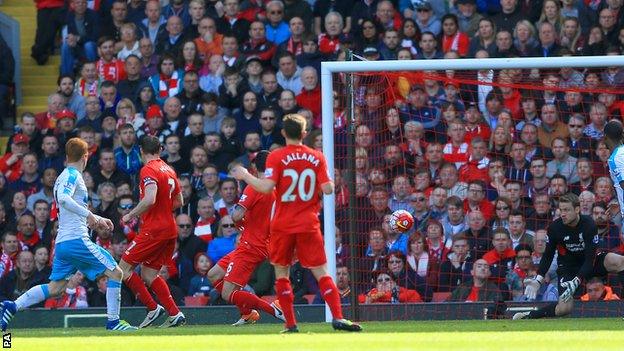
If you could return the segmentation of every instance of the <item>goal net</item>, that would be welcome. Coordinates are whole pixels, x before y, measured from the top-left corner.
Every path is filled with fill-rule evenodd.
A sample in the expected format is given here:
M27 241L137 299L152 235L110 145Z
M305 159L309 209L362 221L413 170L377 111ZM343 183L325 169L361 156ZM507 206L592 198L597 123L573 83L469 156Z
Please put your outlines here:
M326 250L331 273L336 275L347 311L358 320L498 318L557 299L556 262L548 273L550 284L541 290L537 301L525 300L523 280L534 274L546 244L546 228L557 216L557 197L569 191L580 196L582 214L592 216L598 225L600 250L618 252L624 247L620 236L622 219L607 164L610 152L602 142L602 130L607 120L624 118L624 57L620 56L536 58L324 62L322 68L323 150L336 181L336 193L325 198L323 215ZM618 306L606 301L624 295L624 284L614 275L584 281L574 297L585 302L577 305L574 313L583 316L621 314ZM414 215L414 227L406 233L395 233L388 227L388 215L399 208Z

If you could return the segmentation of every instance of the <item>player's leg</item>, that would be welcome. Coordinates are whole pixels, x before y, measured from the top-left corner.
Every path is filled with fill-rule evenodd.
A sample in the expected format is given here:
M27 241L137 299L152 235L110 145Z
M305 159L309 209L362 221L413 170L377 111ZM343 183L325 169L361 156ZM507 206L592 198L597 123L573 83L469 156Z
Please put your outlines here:
M324 244L322 236L320 232L297 235L297 251L299 260L303 266L310 269L315 278L318 282L321 296L328 305L333 317L332 325L334 329L349 331L362 331L361 326L348 320L344 319L342 309L339 291L333 280L327 271L327 262L324 249Z
M230 253L218 261L208 272L207 276L211 283L214 289L218 291L221 295L223 288L223 278L225 275L225 270L230 261Z
M52 266L52 272L49 278L51 281L47 284L38 285L31 288L14 301L7 300L0 303L0 326L3 331L6 329L10 321L15 314L17 312L46 300L47 298L60 295L64 290L67 282L66 278L75 272L77 268L73 265L71 252L74 251L72 240L60 243L55 246L55 254Z
M149 286L150 290L154 293L169 315L168 319L159 327L175 327L184 325L186 321L184 314L181 312L173 299L166 281L158 275L158 271L160 271L153 266L144 264L141 267L141 277L145 283Z
M560 301L552 303L533 311L516 313L513 317L513 319L536 319L557 317L561 317L570 314L573 308L573 297L567 302ZM567 281L572 279L577 275L571 271L563 270L559 269L556 274L559 278L558 285L558 289L559 297L566 290L561 284L561 282Z
M292 332L298 332L294 310L294 294L289 277L290 265L293 260L293 255L296 244L296 235L281 234L272 234L269 245L269 256L274 269L276 278L275 285L276 295L284 315L286 328L283 332L291 333Z
M286 329L282 332L286 333L298 332L294 309L294 294L289 277L290 267L289 265L284 265L273 263L276 278L275 287L278 302L282 309L282 312L284 316Z
M137 298L148 310L148 315L153 315L151 319L155 319L164 313L164 310L161 305L160 307L149 292L145 284L139 275L134 271L135 265L127 262L122 258L119 263L119 266L123 274L123 281ZM142 328L147 326L142 323L140 327Z
M144 236L137 236L127 248L119 262L119 266L123 273L123 281L148 311L147 315L143 322L139 325L139 328L144 328L149 326L161 316L165 314L164 308L156 303L140 276L133 270L136 266L145 260L150 251L143 249L148 243L143 240Z
M257 311L262 311L284 322L284 318L281 306L277 300L270 303L254 294L241 289L247 284L253 273L260 264L265 261L267 257L266 253L262 252L244 243L238 246L236 250L229 255L224 277L224 284L223 293L224 299L237 306L241 312L243 319L251 314L252 318L258 315ZM224 265L220 264L221 268Z
M106 292L107 314L108 320L110 325L109 330L134 330L139 328L130 326L130 324L120 319L121 290L121 286L123 278L123 273L120 267L116 266L113 270L106 270L105 273L108 278Z
M603 258L603 265L605 270L610 273L617 273L621 284L624 284L624 256L614 253L610 252L605 254ZM597 257L600 259L600 255Z
M58 296L65 290L66 279L55 281L51 281L50 283L38 285L31 288L14 301L7 300L0 303L0 327L3 332L6 330L11 320L17 312L44 301L48 298Z
M122 271L119 267L110 253L106 250L87 239L83 239L81 247L75 247L72 255L75 263L75 267L84 274L86 278L92 281L96 281L98 276L105 274L108 278L106 295L107 307L107 320L106 329L113 331L131 331L139 329L120 319L121 285L123 275Z

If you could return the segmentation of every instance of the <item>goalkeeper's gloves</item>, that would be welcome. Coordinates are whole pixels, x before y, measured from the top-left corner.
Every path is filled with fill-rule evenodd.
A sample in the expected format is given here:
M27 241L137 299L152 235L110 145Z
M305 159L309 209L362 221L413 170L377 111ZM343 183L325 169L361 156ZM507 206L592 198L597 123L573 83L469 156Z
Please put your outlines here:
M573 296L576 290L579 286L581 281L578 277L575 277L571 280L567 281L563 281L563 277L560 283L563 288L565 289L563 293L560 295L559 300L562 302L568 302Z
M524 294L528 300L535 300L537 296L537 294L545 278L540 275L537 275L537 276L530 278L525 279L524 282L525 286L525 290Z

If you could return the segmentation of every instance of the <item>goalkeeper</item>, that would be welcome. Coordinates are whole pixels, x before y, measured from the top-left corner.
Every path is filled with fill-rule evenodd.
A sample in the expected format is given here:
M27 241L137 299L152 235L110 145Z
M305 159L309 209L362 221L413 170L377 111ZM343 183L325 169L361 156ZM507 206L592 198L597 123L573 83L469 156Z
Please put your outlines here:
M560 196L559 203L560 217L547 228L548 244L540 262L537 276L526 280L525 296L530 300L534 300L554 257L556 251L558 255L558 267L557 272L559 279L558 286L559 298L558 302L530 312L519 312L514 315L513 319L555 317L564 316L570 313L573 307L573 297L582 280L597 276L603 277L610 273L618 273L621 281L624 277L624 257L614 253L601 252L596 255L596 245L598 241L597 228L593 219L589 216L581 215L579 198L575 194L570 193Z

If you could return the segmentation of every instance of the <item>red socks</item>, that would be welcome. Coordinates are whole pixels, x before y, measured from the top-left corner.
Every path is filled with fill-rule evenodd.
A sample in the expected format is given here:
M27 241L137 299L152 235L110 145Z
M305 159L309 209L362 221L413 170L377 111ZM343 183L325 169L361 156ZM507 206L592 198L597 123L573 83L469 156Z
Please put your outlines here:
M178 307L174 301L172 297L169 289L165 281L162 277L156 276L151 285L150 288L155 294L160 302L167 311L170 316L176 316L180 311Z
M319 279L319 283L320 295L325 301L328 305L334 319L342 319L343 317L340 299L340 295L338 289L330 276L324 276Z
M156 302L148 291L144 283L137 273L133 272L125 281L126 284L135 295L148 310L151 311L157 308L157 304Z
M250 314L252 309L259 309L265 312L270 315L274 314L272 306L266 301L262 299L255 295L243 290L237 290L232 292L229 302L237 306L243 316Z
M296 326L293 302L294 304L294 297L289 278L278 278L275 283L275 290L280 304L286 320L286 328L288 328Z

